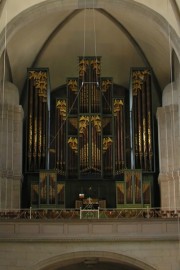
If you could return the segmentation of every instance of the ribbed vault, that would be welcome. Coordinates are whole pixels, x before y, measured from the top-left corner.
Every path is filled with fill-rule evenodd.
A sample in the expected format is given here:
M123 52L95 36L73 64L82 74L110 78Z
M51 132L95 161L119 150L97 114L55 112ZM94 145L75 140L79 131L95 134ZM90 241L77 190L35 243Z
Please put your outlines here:
M64 85L68 76L77 76L77 59L79 55L97 55L102 56L103 65L102 70L102 76L112 76L116 83L128 88L130 68L137 66L147 66L151 67L156 77L155 81L157 88L162 90L169 83L170 77L170 62L169 33L170 31L173 46L178 53L178 38L176 33L168 24L162 16L146 6L135 1L124 0L118 1L60 1L55 0L51 1L45 1L32 6L20 13L10 21L6 28L7 47L6 54L6 79L11 80L19 89L22 94L26 79L26 71L28 67L48 67L50 71L52 89L56 89L60 85ZM2 53L5 43L5 38L4 33L1 33L0 51ZM2 54L1 59L1 69L3 72L4 66L4 58ZM167 13L171 7L167 4ZM176 4L176 18L178 15Z

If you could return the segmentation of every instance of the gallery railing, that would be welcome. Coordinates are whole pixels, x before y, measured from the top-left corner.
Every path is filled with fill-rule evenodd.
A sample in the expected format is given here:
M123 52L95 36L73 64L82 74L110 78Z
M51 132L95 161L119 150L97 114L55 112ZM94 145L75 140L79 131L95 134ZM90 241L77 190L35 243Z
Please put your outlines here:
M120 220L127 219L135 219L144 218L148 219L159 218L169 218L176 219L180 218L180 209L174 210L169 209L151 208L139 208L105 209L100 208L96 209L56 209L35 209L31 207L27 209L12 209L0 210L0 220L8 220L12 219L23 220L55 220L88 219L116 219Z

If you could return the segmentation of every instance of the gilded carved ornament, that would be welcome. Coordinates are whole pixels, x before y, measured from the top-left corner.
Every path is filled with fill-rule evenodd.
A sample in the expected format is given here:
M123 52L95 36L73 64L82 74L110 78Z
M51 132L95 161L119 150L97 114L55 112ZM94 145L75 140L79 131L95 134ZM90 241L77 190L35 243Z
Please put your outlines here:
M95 115L97 116L92 116L91 118L91 122L92 122L97 131L97 132L101 132L101 119L99 115Z
M103 80L101 86L101 90L102 92L106 92L110 87L111 84L112 86L112 81L108 79L107 80Z
M114 102L114 114L116 117L117 113L118 112L122 109L122 108L124 105L124 101L121 99L115 99Z
M68 82L68 86L71 91L73 92L77 92L78 88L78 83L76 79L70 79Z
M113 141L112 140L110 137L105 137L107 138L103 138L103 151L107 151L107 150L111 145Z
M82 59L79 63L79 75L80 77L84 76L84 75L86 72L87 66L89 65L89 61L86 59Z
M66 100L59 100L61 99L57 100L56 104L56 108L59 110L60 114L61 117L62 115L63 120L66 120Z
M142 90L142 86L144 82L147 75L151 73L150 72L149 70L144 70L140 71L134 71L132 75L133 81L132 89L134 97L136 94L137 96L138 91Z
M96 59L95 60L91 60L91 65L93 65L93 69L96 70L96 74L99 75L100 75L100 61Z
M89 116L81 116L79 120L79 131L80 135L85 134L85 132L87 128L87 127L89 124Z
M68 143L72 150L76 153L78 152L78 141L76 137L71 137L68 139Z
M47 72L40 71L36 72L38 71L29 71L29 77L30 81L32 78L34 81L34 85L35 87L38 91L39 96L41 96L45 98L44 102L45 100L46 102L47 94Z

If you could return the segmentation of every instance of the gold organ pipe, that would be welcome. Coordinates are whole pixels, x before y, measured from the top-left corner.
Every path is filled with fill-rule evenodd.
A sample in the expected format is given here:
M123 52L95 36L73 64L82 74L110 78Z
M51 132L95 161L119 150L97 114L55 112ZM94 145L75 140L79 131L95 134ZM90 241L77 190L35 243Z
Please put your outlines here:
M142 90L142 127L143 143L143 157L144 163L143 167L146 171L147 169L147 146L146 148L147 140L146 123L146 108L147 104L146 99L146 89L143 83Z
M33 129L33 151L34 165L34 169L38 168L37 167L37 134L38 136L37 131L37 130L38 112L37 114L38 110L38 93L36 88L34 91L35 92L34 105L34 114Z
M147 138L148 144L148 148L149 164L149 169L152 170L153 168L153 163L152 159L153 157L152 140L152 133L151 124L152 120L151 111L151 100L150 83L150 74L147 74L147 125L148 135L147 133L148 139Z
M32 157L32 147L33 141L32 143L33 139L33 84L29 82L30 83L29 98L29 112L28 127L29 131L28 142L28 167L29 171L31 169Z
M41 162L42 146L42 98L40 95L38 98L38 104L39 104L38 106L39 110L38 125L38 154L39 168L41 168Z
M142 154L143 156L142 147L142 121L141 117L142 113L141 106L141 93L143 92L139 91L138 92L138 151L139 149L138 153L139 151L138 155L139 153L140 166L142 169Z

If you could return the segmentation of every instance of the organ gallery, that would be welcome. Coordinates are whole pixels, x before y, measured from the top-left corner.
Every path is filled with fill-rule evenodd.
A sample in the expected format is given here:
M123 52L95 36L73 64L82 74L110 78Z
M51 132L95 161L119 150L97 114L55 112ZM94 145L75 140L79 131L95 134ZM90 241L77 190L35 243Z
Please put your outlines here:
M26 131L24 161L24 193L26 197L27 206L38 207L71 208L83 206L83 199L91 198L101 207L113 208L118 207L145 207L154 205L154 177L156 168L155 163L155 148L153 138L154 131L152 105L152 73L148 68L132 68L130 72L129 90L115 84L112 77L101 77L101 57L79 57L79 73L77 77L67 78L66 84L53 91L50 88L50 74L47 68L28 69L27 73L28 109L26 116L25 127Z

